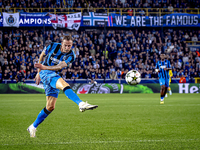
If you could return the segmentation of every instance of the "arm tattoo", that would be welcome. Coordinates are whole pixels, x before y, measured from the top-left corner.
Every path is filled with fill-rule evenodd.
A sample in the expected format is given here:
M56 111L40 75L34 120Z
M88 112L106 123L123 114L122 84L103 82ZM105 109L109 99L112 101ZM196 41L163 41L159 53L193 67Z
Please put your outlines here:
M46 66L46 70L60 70L65 67L67 67L67 65L65 61L63 61L57 65L53 66Z

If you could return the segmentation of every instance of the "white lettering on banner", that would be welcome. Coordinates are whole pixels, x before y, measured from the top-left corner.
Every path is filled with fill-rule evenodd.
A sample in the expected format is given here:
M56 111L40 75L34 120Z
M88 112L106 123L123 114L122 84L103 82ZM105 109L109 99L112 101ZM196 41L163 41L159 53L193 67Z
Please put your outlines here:
M116 25L121 25L122 20L122 16L115 16L116 21Z
M126 21L127 16L123 16L123 26L127 26Z
M182 20L182 16L177 16L177 25L179 25L179 21L181 26L183 24Z
M183 25L187 25L187 16L183 16Z
M199 93L198 90L199 90L198 87L194 86L193 85L190 89L190 93L196 93L194 92Z
M172 16L171 26L172 25L176 25L176 23L175 16Z
M155 27L157 24L159 27L159 17L154 17L154 23Z
M170 16L166 16L166 25L168 25L170 21L170 18L169 20Z
M73 14L67 15L68 20L70 18L80 18L81 17L80 13L76 13L78 14Z
M189 83L182 83L178 84L179 86L179 93L199 93L200 87L195 86L193 86L189 87ZM200 86L200 84L198 85Z
M50 17L48 20L46 19L43 20L44 24L47 24L47 20L49 25L50 23L51 25Z
M145 22L145 18L147 17L143 16L142 17L142 26L146 26Z
M42 24L43 24L44 21L44 24L51 24L50 17L49 19L45 19L43 20L42 18L34 19L33 18L29 19L23 18L25 19L20 19L19 24L39 24L37 25Z
M131 18L131 25L129 26L133 26L134 25L135 27L135 20L133 15Z
M34 21L34 19L30 19L30 23L31 25Z
M183 16L176 15L178 16L173 15L173 17L172 15L170 20L170 16L166 16L166 25L198 25L198 16L194 15L196 16L191 16L181 15Z
M188 24L191 25L193 24L193 17L192 15L190 20L190 16L188 16Z
M186 94L187 92L188 94L188 91L189 83L184 83L186 84L181 83L177 85L179 85L179 93L183 93L184 90ZM184 84L185 87L183 87Z
M141 17L140 16L136 16L136 26L141 26Z
M194 16L194 25L197 25L198 23L198 16Z
M19 24L24 24L23 20L21 18L19 21Z
M198 25L198 18L199 16L195 15L197 16L180 15L166 15L166 16L155 16L157 17L149 16L131 16L131 19L130 16L115 16L114 19L115 17L116 26L128 26L127 22L130 20L130 26L147 26L146 24L146 20L149 20L149 22L148 26L163 26L163 23L164 23L165 26L170 26L170 25L174 26L181 25ZM163 21L163 17L165 17L166 22L164 22Z
M152 22L153 17L151 16L149 16L150 20L150 26L154 25L153 24L153 20Z
M29 24L29 19L24 19L24 24ZM20 24L21 22L22 18L21 20L20 18ZM23 22L23 21L22 20L22 22Z
M162 27L163 23L163 16L160 16L160 24Z
M37 24L42 24L42 19L40 17L37 22Z

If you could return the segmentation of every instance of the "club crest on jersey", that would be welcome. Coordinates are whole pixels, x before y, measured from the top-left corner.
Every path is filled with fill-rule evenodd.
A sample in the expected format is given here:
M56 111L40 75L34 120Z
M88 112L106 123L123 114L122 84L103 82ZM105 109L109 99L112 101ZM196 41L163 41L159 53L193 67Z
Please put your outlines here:
M64 56L63 59L63 60L67 60L66 59L67 56Z

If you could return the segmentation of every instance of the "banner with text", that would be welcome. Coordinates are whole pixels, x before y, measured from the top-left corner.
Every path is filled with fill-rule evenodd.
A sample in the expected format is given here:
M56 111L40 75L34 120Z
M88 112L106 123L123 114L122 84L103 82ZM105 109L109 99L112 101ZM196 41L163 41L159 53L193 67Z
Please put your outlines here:
M4 26L3 25L3 19L1 13L0 14L0 27Z
M83 18L83 20L81 26L104 26L105 22L107 26L108 22L108 14L106 13L102 13L88 12L89 13L84 13Z
M200 27L200 15L196 14L174 13L175 14L171 14L162 16L136 16L122 15L122 16L118 14L111 14L110 13L108 26L119 27L162 27L160 26L167 27L178 27L176 26L183 27Z
M94 84L80 83L73 83L69 85L71 86L71 88L75 93L80 94L101 94L118 93L122 94L123 93L160 93L160 85L158 84L140 84L133 86L127 85L127 84L107 83ZM44 91L43 86L41 83L39 86L35 84L23 84L17 83L19 84L0 84L0 94L4 94L25 93L29 94L38 93L45 94L45 89ZM185 94L192 93L200 93L200 84L192 84L186 83L184 84L171 84L170 86L174 94L175 93L187 93ZM64 91L60 91L61 94Z
M19 20L20 27L41 27L45 26L48 27L52 27L52 25L49 14L47 13L20 13L20 22Z

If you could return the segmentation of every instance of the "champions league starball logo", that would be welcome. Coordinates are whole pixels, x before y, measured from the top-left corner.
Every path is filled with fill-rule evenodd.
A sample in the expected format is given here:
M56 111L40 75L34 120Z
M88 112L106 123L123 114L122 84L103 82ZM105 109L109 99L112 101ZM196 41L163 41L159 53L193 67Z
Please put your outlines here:
M9 15L9 17L6 17L6 21L8 25L12 26L16 23L17 19L16 16L14 19L13 15Z

